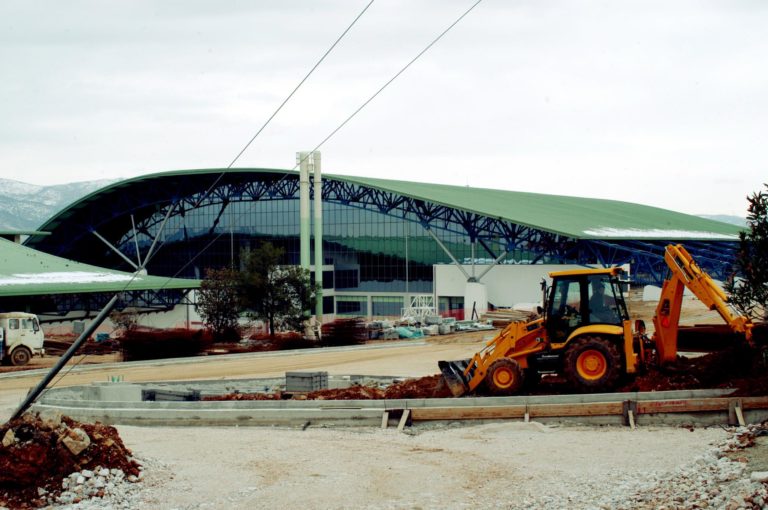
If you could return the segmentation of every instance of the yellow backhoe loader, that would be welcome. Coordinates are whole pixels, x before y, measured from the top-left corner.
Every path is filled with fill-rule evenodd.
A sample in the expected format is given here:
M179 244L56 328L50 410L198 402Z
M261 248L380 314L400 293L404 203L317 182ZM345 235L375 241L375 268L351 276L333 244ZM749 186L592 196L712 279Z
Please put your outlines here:
M549 275L552 279L540 318L529 322L519 321L510 323L470 359L439 362L440 370L453 395L460 396L470 391L494 395L510 395L538 382L542 374L553 373L565 376L574 387L584 392L611 391L622 375L635 373L651 363L665 364L676 359L679 323L683 294L686 287L711 310L716 310L735 333L742 333L749 344L752 340L752 322L727 304L727 295L696 263L682 245L668 245L665 251L665 259L670 271L663 284L661 296L653 319L655 331L652 339L647 338L644 321L638 319L633 329L622 290L621 267L553 272Z

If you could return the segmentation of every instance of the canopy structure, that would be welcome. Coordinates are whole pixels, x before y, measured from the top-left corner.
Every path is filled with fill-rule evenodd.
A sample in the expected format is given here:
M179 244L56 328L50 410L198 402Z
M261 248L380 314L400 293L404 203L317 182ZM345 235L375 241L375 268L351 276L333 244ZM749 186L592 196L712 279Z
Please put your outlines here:
M48 316L53 320L74 310L81 311L83 317L93 316L113 294L122 293L121 305L146 310L169 309L181 301L186 291L200 287L200 280L162 277L128 273L81 263L40 252L0 238L0 311L25 310Z
M84 264L54 256L28 248L0 238L0 297L105 292L111 293L133 291L193 289L200 287L200 280L172 278L133 274Z

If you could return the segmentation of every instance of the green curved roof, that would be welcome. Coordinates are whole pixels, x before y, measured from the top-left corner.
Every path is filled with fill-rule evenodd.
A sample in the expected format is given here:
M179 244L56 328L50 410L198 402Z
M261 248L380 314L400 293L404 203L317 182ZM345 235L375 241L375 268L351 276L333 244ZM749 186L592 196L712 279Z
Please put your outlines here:
M733 225L669 210L630 202L490 189L329 174L323 174L324 178L353 183L490 217L577 239L648 240L699 240L736 241L741 228ZM85 207L103 194L147 182L182 176L198 176L243 173L299 175L297 171L274 169L237 168L233 169L206 169L182 170L149 174L125 180L103 188L70 205L41 226L40 230L52 231L76 210Z
M378 188L495 218L578 239L715 240L738 240L739 227L717 221L664 209L634 203L619 201L456 186L345 176L329 176L336 179Z
M102 292L119 292L133 290L189 289L199 288L200 280L179 279L126 273L85 264L47 254L0 238L0 297Z

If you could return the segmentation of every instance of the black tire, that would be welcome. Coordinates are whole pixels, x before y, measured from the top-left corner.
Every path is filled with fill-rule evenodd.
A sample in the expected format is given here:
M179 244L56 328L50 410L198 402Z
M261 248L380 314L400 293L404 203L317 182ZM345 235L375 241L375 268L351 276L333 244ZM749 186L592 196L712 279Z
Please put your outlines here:
M13 350L10 356L10 361L13 366L22 366L27 364L31 360L32 354L30 350L27 347L21 346Z
M587 336L579 338L572 341L567 349L564 361L564 370L566 378L579 390L588 392L607 391L614 388L621 374L621 357L614 343L600 337Z
M491 395L502 396L510 395L516 393L522 388L524 380L523 371L516 360L509 358L502 358L493 362L486 373L484 380L486 388Z

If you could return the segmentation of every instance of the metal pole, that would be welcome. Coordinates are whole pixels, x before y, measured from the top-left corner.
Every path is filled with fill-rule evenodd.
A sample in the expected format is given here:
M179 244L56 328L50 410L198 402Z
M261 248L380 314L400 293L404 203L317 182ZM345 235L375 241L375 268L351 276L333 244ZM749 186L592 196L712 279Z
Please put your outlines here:
M323 284L323 250L322 246L323 238L322 198L321 156L320 152L313 152L313 159L314 197L314 243L315 255L314 259L315 273L315 281L317 288L316 304L315 308L317 336L320 337L323 314L323 296L322 292Z
M134 241L135 249L136 250L138 266L140 267L143 265L141 260L141 256L137 236L138 232L136 230L134 216L135 215L131 214L131 221Z
M457 268L461 271L468 281L475 281L467 272L450 251L442 242L431 230L429 227L425 227L426 232L430 235L449 257Z
M309 153L300 151L297 155L297 162L300 167L300 251L300 264L302 268L308 271L310 270L310 207L309 184Z
M11 417L11 421L21 416L71 358L77 350L91 335L101 324L116 305L119 298L119 294L115 294L92 322L65 353L57 363L43 379L28 395Z
M91 232L99 239L103 242L113 251L131 265L135 270L139 270L140 266L138 266L131 260L113 245L96 231L94 230Z
M141 267L142 270L145 270L147 265L153 254L159 238L164 230L165 225L169 218L176 204L172 203L169 208L161 224L149 250L145 257Z
M409 261L408 230L409 226L407 221L404 219L404 228L405 250L405 286L406 302L410 303L409 278Z
M501 255L496 258L492 264L490 264L488 268L487 268L476 278L478 282L494 267L509 253L506 249Z

